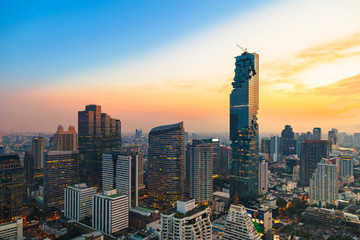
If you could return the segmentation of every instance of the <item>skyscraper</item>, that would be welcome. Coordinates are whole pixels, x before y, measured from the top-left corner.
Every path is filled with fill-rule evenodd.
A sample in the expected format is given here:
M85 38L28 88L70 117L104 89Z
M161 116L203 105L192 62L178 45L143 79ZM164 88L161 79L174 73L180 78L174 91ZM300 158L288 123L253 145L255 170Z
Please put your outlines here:
M348 155L341 155L340 158L340 172L339 170L340 177L347 176L353 176L353 163L352 156Z
M194 199L198 203L202 202L207 203L212 200L213 184L212 174L213 150L213 144L207 144L201 143L197 144L193 141L192 147L190 149L190 198Z
M292 155L296 154L296 142L294 133L292 128L290 125L286 125L284 129L281 134L282 156L286 156Z
M78 111L78 137L80 157L80 176L81 182L87 183L91 186L101 187L101 155L106 150L119 150L121 147L121 121L113 118L105 113L101 113L101 106L95 105L87 105L84 111Z
M58 151L74 151L78 150L78 137L74 126L70 125L68 129L68 131L64 131L63 125L59 125L53 139L53 149L51 150Z
M326 140L304 140L302 143L301 147L302 147L301 153L300 164L300 185L305 186L309 186L309 182L312 175L317 167L317 165L322 159L323 158L327 158L328 160L329 154L329 142Z
M183 122L180 123L156 127L151 130L149 134L148 166L148 182L149 204L156 209L162 209L174 206L177 200L181 200L184 195L184 131Z
M224 240L259 240L261 239L256 230L244 206L240 205L232 204L230 207L228 215L226 221L225 227L222 238Z
M138 150L140 149L133 149L114 151L108 151L102 154L102 178L103 176L102 189L105 190L109 190L116 189L118 194L122 194L128 196L129 200L129 208L138 206L138 195L140 182L139 181L139 163L143 161L143 154Z
M21 217L23 206L24 195L25 187L24 189L25 182L24 169L21 165L20 160L18 154L2 154L0 157L0 224L13 221L18 217Z
M322 133L321 128L317 127L318 128L313 128L313 140L321 140L322 136Z
M79 182L79 151L51 151L46 153L45 153L44 176L44 202L43 208L45 209L52 208L63 209L64 205L64 190L67 186L75 184Z
M337 170L337 166L327 159L323 158L318 164L316 169L312 175L312 177L310 180L310 204L317 204L321 207L323 207L327 204L336 204L338 197L338 185Z
M268 161L267 163L264 159L259 165L259 194L264 194L268 192L269 179L269 175L268 170L269 172L268 165Z
M35 169L43 169L44 165L44 141L43 137L34 137L32 143L32 150L34 158L34 165Z
M257 115L259 107L259 54L245 52L236 57L236 61L235 76L232 83L233 89L230 95L230 136L232 152L231 160L230 181L230 192L231 202L234 202L236 197L243 199L255 198L258 193L258 176L257 172L258 162L258 130Z

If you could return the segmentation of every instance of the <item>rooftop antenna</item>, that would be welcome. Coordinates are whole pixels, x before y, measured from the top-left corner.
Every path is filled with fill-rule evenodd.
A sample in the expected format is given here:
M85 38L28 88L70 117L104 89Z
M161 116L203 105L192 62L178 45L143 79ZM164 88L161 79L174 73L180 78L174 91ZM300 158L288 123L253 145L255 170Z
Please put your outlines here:
M245 48L245 49L241 47L241 46L237 44L237 47L244 51L245 54L247 52L247 48Z

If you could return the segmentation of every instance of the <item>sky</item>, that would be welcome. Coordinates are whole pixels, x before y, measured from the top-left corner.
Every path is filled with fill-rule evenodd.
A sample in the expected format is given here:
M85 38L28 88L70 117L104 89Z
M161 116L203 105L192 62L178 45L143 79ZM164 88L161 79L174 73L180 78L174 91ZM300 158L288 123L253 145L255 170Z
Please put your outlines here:
M113 117L121 119L123 132L131 132L140 127L146 132L156 126L184 121L185 130L191 132L227 132L229 127L229 97L235 65L234 57L242 53L237 44L260 55L260 99L259 122L261 132L279 132L289 123L296 132L305 132L319 126L325 132L334 127L341 132L360 132L360 13L360 0L335 1L330 0L254 1L177 0L173 1L85 1L0 1L0 130L11 131L55 132L58 124L77 126L77 111L83 110L86 104L97 104L102 106L102 111Z

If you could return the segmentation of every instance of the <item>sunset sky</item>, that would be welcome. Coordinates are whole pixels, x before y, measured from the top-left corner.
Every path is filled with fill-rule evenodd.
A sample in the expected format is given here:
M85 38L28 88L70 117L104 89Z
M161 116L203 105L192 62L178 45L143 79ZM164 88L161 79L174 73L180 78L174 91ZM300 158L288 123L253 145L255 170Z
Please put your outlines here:
M360 132L360 0L276 1L218 1L212 0L192 1L188 0L164 1L85 1L1 1L0 6L0 130L15 131L54 132L58 124L77 126L77 112L89 104L101 104L103 112L122 121L123 132L131 132L140 127L146 132L155 126L184 121L185 130L191 132L227 132L229 125L229 97L234 70L234 57L242 53L237 44L246 47L249 52L257 52L260 57L260 99L259 122L261 132L279 132L289 123L296 132L304 132L320 126L325 132L334 127L341 132Z

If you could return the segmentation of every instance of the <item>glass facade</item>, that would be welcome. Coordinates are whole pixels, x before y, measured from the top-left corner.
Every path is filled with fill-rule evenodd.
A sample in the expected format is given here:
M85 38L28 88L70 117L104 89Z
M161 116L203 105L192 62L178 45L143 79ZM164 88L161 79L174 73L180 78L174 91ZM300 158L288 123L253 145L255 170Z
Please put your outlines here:
M21 217L22 210L25 190L25 178L24 169L21 165L19 157L17 154L1 154L0 157L0 224L13 221L18 217Z
M152 129L149 134L148 168L148 179L149 205L156 209L162 209L174 206L176 205L176 201L182 199L184 195L184 132L183 123L182 123L157 127Z
M258 176L257 172L258 160L258 130L257 115L259 107L259 55L255 53L249 53L245 52L241 55L236 57L236 61L235 76L232 83L233 89L230 95L230 138L232 151L230 177L230 197L232 202L242 200L255 198L258 194Z

